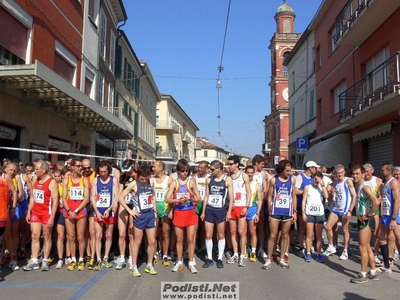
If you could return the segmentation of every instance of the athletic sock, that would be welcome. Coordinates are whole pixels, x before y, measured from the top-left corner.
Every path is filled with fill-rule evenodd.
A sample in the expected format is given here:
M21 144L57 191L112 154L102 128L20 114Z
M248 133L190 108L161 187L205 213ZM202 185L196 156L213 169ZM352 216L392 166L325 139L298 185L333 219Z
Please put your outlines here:
M386 245L380 245L380 249L383 257L384 262L384 266L385 268L389 268L390 267L389 262L389 255L388 244L384 244Z
M256 247L252 247L251 250L252 253L255 253L256 251Z
M222 255L223 257L226 242L225 239L220 239L218 242L218 259L222 260Z
M205 241L207 253L208 259L212 260L212 255L213 243L212 239L206 239Z

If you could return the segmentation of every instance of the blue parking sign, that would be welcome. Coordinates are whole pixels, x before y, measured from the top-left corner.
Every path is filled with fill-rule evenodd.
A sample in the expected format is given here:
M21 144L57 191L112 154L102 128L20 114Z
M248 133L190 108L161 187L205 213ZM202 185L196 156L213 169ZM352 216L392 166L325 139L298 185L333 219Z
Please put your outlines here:
M307 152L308 146L308 138L306 137L301 137L303 138L298 138L296 139L296 143L297 153L300 154L305 154Z

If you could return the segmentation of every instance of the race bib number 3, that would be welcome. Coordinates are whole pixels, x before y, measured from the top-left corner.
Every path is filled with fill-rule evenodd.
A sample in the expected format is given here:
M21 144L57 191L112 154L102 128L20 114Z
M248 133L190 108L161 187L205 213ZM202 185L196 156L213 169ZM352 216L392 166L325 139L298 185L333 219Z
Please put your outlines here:
M139 198L140 204L141 209L147 209L153 207L152 199L152 195L146 194L142 194L138 196L140 197Z
M71 187L70 190L70 197L68 197L72 200L79 201L83 200L83 188L81 187Z
M44 202L44 191L42 190L38 190L34 189L33 194L34 192L34 198L36 203L38 203L43 204Z

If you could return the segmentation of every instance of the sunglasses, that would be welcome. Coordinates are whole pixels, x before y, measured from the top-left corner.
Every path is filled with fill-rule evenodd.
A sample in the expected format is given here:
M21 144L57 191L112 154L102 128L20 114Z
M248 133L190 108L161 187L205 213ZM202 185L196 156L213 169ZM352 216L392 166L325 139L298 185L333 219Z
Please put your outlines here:
M215 171L215 168L211 168L209 169L211 172Z
M90 167L83 167L84 170L90 170L92 168Z
M227 163L227 165L231 166L235 164L236 163Z
M74 165L75 167L82 168L84 166L80 165Z
M186 169L187 170L180 170L179 172L183 173L187 173L190 172Z

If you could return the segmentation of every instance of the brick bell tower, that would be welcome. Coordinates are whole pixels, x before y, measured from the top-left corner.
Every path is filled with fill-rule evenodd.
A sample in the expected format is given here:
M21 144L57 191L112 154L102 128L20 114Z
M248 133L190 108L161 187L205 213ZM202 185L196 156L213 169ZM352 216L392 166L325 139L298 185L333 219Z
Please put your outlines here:
M266 115L263 121L265 124L265 142L263 145L263 152L267 162L272 166L276 164L279 156L283 155L289 158L289 98L288 73L283 64L284 60L290 53L302 34L294 33L294 24L295 16L293 8L286 4L286 0L279 6L274 17L276 22L276 31L270 41L269 47L271 55L271 80L269 84L271 97L270 100L271 111L270 115Z

